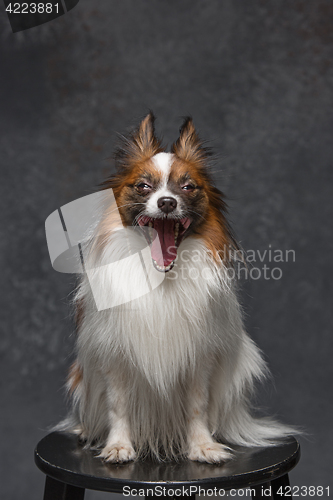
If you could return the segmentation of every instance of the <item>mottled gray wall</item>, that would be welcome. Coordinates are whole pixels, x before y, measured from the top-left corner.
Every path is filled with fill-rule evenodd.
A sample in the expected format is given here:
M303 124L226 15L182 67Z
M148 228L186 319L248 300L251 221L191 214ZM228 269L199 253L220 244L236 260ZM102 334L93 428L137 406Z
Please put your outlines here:
M191 114L203 138L209 139L220 157L215 180L228 196L232 223L243 248L263 251L267 249L295 250L296 261L281 264L283 275L280 280L250 280L244 283L242 296L248 330L265 353L275 380L260 391L259 403L285 421L305 427L311 437L302 440L303 458L291 475L292 484L332 486L331 471L332 430L331 293L332 259L332 226L333 90L332 86L333 6L330 0L252 0L159 1L155 0L82 0L72 12L44 26L13 35L3 14L1 49L1 199L1 275L2 287L1 330L1 490L5 500L42 498L44 477L33 464L33 449L38 440L65 414L63 385L71 357L73 329L68 304L75 278L52 270L44 236L44 220L56 208L90 192L108 173L116 131L123 131L151 108L157 114L157 129L169 144L177 135L182 116ZM103 494L89 492L87 499L104 498ZM264 261L271 269L276 264Z

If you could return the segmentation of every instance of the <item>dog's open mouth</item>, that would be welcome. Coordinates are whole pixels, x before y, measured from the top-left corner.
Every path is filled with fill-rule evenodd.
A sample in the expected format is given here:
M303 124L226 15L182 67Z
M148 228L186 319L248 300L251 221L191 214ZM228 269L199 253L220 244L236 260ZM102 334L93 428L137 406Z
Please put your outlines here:
M165 272L170 271L172 268L177 255L177 249L183 239L185 234L191 223L190 219L186 217L179 219L164 217L166 218L153 218L146 216L142 216L138 219L138 223L141 228L148 228L144 233L148 243L151 248L151 254L154 266L158 271ZM155 229L155 231L150 231L149 228Z

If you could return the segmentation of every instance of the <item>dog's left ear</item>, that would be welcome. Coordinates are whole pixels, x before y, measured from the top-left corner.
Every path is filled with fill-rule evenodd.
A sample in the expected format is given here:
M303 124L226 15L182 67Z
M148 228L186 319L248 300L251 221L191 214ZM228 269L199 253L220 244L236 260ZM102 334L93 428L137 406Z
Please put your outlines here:
M171 152L175 154L178 158L184 161L200 163L204 166L205 161L210 154L209 150L203 146L203 144L198 135L194 125L191 117L186 117L180 129L180 135L176 142L171 146Z

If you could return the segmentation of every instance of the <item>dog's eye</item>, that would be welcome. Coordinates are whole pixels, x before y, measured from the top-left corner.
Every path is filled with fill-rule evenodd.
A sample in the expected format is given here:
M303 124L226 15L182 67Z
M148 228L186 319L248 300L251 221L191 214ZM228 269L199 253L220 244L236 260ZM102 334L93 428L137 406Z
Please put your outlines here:
M152 188L153 187L148 184L143 182L140 183L136 185L137 190L139 190L141 192L147 192L151 190Z
M196 187L192 184L184 184L186 185L182 186L182 190L187 191L193 191L195 188Z

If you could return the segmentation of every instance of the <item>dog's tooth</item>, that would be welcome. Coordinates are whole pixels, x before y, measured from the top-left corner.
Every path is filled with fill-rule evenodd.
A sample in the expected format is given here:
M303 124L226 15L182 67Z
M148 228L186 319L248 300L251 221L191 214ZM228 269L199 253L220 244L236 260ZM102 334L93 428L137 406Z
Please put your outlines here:
M162 266L158 265L156 261L153 258L154 267L158 270L162 272L166 272L170 270L173 266L174 262L173 262L166 266Z
M153 226L153 225L152 221L149 221L148 225L151 229Z

